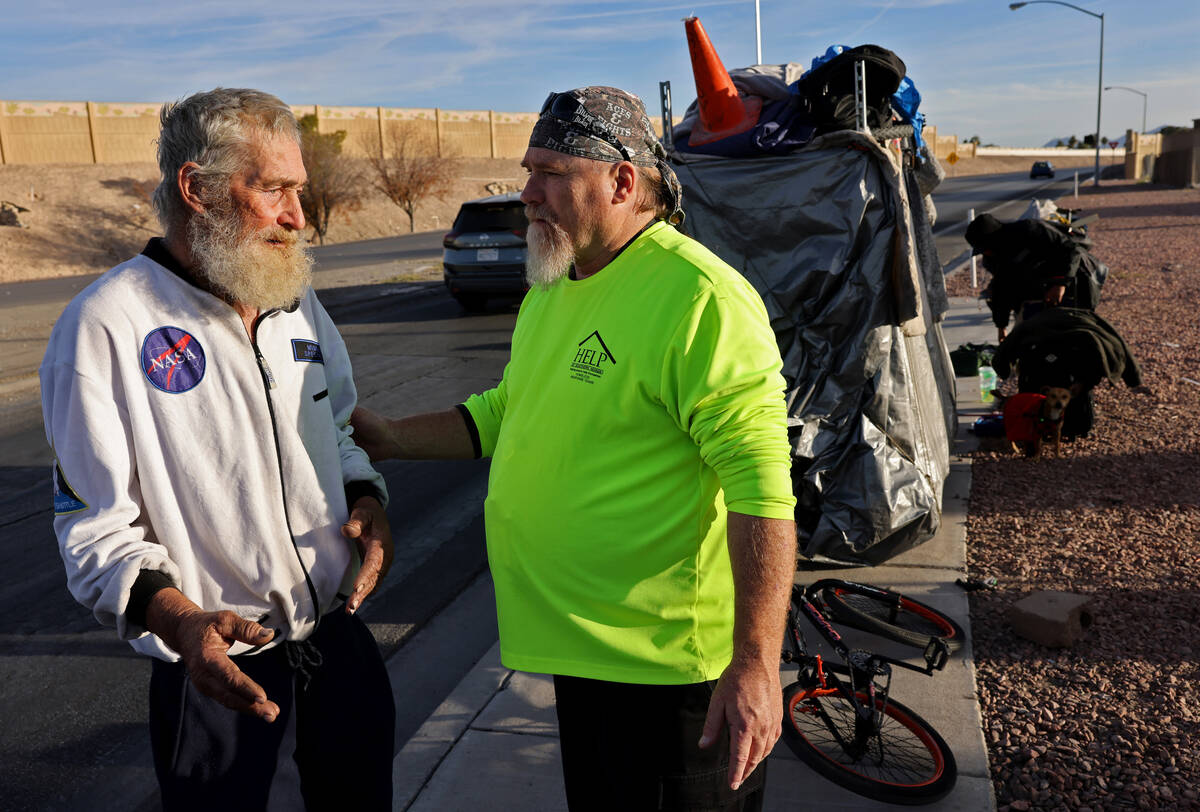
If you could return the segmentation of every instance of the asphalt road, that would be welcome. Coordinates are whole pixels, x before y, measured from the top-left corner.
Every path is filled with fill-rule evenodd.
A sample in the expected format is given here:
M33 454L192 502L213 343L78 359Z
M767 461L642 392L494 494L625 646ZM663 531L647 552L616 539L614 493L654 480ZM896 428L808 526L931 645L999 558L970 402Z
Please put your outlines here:
M36 390L36 370L50 330L62 307L91 277L0 285L0 345L5 349L0 370L0 722L0 809L153 810L155 786L146 739L145 696L149 665L97 623L68 594L48 511L50 453L45 444ZM393 415L447 406L496 382L507 358L515 310L502 304L479 316L465 316L437 282L397 284L365 270L437 262L442 234L428 233L317 248L318 268L315 283L351 350L362 403ZM393 500L389 510L399 552L386 589L366 604L363 614L386 653L400 651L391 661L399 708L397 743L402 744L496 638L491 606L480 606L477 620L427 651L414 635L484 569L481 505L486 486L486 461L432 463L390 463L382 466ZM1049 184L1020 174L949 179L933 194L940 213L935 233L944 262L966 248L961 236L968 207L1013 218L1034 198L1061 194L1069 176ZM322 280L358 279L328 288Z

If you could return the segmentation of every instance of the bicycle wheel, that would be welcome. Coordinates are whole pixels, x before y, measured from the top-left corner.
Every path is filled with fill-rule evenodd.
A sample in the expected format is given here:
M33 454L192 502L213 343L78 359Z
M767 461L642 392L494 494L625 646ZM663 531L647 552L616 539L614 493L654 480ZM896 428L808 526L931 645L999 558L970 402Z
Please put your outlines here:
M921 648L926 647L935 636L944 640L950 653L959 650L963 646L964 631L955 621L929 606L890 590L831 579L819 590L821 597L834 619L846 625L883 636L896 641Z
M946 796L956 784L957 771L955 759L944 739L919 715L890 698L884 708L878 732L870 736L862 753L849 753L846 746L854 741L856 718L854 707L847 697L835 689L820 689L812 678L789 685L784 691L784 739L795 754L818 773L854 793L879 801L909 805L930 804ZM837 671L849 686L849 677L846 669L825 664L825 671ZM855 695L863 704L868 701L864 691ZM883 703L877 696L876 708Z

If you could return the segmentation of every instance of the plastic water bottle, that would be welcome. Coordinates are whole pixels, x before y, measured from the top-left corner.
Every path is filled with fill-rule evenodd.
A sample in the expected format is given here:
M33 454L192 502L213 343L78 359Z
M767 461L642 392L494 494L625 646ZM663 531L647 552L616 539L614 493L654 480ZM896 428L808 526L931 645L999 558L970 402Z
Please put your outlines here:
M995 400L992 391L996 387L997 379L996 373L992 367L988 365L984 365L979 368L979 380L981 401L984 403L991 403Z

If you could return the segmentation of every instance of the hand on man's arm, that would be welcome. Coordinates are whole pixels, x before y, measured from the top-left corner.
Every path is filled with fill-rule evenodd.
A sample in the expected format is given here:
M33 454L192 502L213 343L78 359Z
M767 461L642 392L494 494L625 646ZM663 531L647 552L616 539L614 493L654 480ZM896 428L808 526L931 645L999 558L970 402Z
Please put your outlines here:
M190 678L200 692L231 709L273 722L279 714L279 707L267 697L265 690L240 670L228 656L228 651L235 641L262 646L272 639L274 632L249 619L243 618L229 611L207 612L188 599L177 589L173 587L156 591L146 607L146 628L160 638L182 658Z
M734 659L722 675L712 697L699 747L710 747L728 724L730 740L730 764L728 780L735 790L770 753L781 734L783 717L779 665L786 615L795 569L795 524L789 520L761 518L732 512L728 516L728 542L735 587Z
M385 459L472 459L477 456L475 443L465 417L459 409L455 408L396 419L389 419L359 405L352 413L350 421L354 429L352 439L374 461Z

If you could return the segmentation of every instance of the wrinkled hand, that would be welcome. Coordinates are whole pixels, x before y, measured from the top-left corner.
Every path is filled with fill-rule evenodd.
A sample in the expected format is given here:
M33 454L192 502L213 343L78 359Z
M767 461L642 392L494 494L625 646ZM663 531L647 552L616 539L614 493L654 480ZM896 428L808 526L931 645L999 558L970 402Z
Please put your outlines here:
M272 639L274 632L229 611L205 612L196 607L177 616L173 629L163 638L182 658L190 678L200 692L233 710L256 716L267 722L273 722L279 714L279 707L267 697L265 690L251 679L234 664L227 652L235 641L257 646L266 644Z
M386 418L364 407L357 406L351 414L350 423L354 430L351 436L355 443L366 452L369 458L374 461L396 457L398 453Z
M734 660L719 679L710 703L699 746L705 749L715 743L724 726L728 725L730 740L730 760L728 778L731 788L736 790L762 760L769 755L781 734L783 714L778 662L766 663L757 660L743 661Z
M356 542L362 563L346 606L346 612L352 614L358 610L365 598L371 594L390 569L394 555L394 551L389 522L383 507L377 499L367 496L358 499L353 507L350 518L341 528L342 535Z

